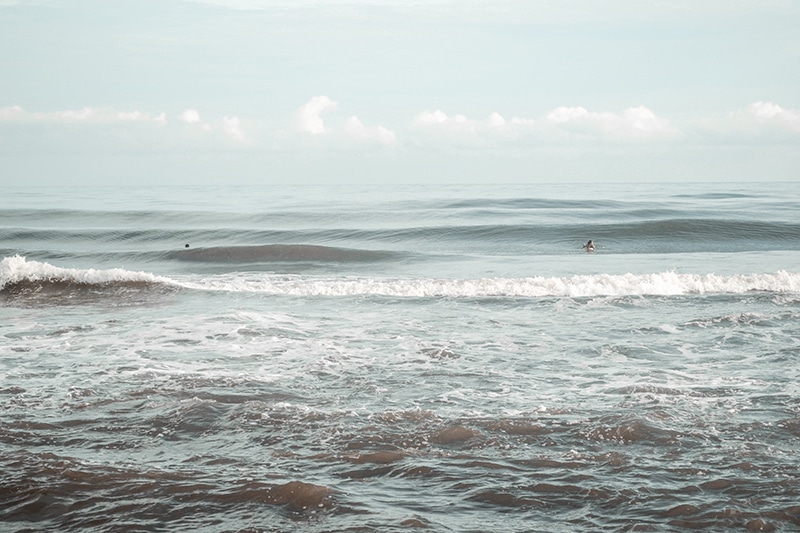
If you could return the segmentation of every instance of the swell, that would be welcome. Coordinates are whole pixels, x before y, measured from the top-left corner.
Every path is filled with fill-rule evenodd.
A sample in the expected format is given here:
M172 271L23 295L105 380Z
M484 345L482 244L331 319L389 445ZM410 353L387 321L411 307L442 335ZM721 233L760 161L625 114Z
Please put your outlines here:
M393 256L389 252L342 248L316 245L292 244L272 244L255 246L225 246L201 248L189 248L169 253L167 257L183 261L227 263L273 262L363 262L380 261Z
M180 226L165 228L94 228L72 229L42 228L6 228L0 230L0 240L22 252L38 248L48 249L84 245L112 247L111 251L150 252L174 252L171 257L183 260L209 260L213 257L226 261L235 261L237 256L245 260L374 260L388 258L386 252L359 250L380 245L398 250L418 250L419 246L447 246L451 251L469 250L498 252L523 250L549 254L570 251L589 238L610 244L605 251L616 253L673 253L707 251L764 251L795 250L800 248L800 223L782 221L742 220L718 218L666 218L642 221L638 215L636 220L620 222L598 222L591 219L553 223L484 223L445 219L416 225L396 225L385 227L313 227L301 229L261 229L229 227L203 228ZM187 242L194 250L185 253L181 250ZM203 248L205 252L196 252L196 247Z
M470 245L496 252L503 250L508 251L529 250L539 253L555 254L569 252L590 238L597 241L605 253L678 253L712 251L736 252L794 250L800 248L800 224L783 222L741 221L722 219L677 219L615 223L527 224L485 224L426 226L405 228L361 235L367 239L398 243L426 242L431 244Z
M800 224L783 222L748 221L724 219L683 218L649 221L624 224L611 224L597 227L603 233L616 235L620 238L674 240L685 241L687 240L712 243L723 241L729 242L758 240L796 244L800 241Z

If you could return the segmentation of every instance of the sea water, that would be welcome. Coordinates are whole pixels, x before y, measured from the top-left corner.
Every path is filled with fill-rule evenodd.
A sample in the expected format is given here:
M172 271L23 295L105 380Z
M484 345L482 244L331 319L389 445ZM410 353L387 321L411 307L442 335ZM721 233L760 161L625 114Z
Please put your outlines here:
M0 531L399 531L659 531L701 527L763 531L800 529L800 185L792 183L670 184L137 188L5 188L0 200ZM593 254L581 248L590 238L598 245Z

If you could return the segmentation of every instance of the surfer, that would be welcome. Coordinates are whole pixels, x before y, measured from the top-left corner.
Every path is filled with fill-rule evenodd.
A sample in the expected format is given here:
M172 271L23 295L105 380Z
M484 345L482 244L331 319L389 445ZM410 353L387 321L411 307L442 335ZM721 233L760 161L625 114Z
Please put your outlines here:
M593 242L593 240L589 240L589 241L581 247L590 253L595 251L595 245Z

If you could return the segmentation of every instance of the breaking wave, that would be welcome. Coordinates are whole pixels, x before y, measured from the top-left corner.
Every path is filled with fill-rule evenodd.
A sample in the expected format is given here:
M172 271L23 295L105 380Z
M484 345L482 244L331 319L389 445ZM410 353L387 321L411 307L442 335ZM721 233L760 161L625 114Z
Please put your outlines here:
M0 264L0 294L11 295L74 290L118 290L160 288L299 296L356 296L480 298L484 297L515 298L620 296L666 296L745 293L750 292L800 293L800 273L780 271L774 273L727 275L664 272L649 274L598 274L563 277L487 278L461 279L441 278L322 277L276 275L269 273L237 272L211 276L187 276L165 277L146 272L136 272L118 268L105 270L62 268L46 263L27 260L22 256L5 257Z
M50 264L36 261L29 261L24 257L18 255L11 257L7 257L0 261L0 290L6 290L10 287L22 283L68 283L80 285L97 285L119 283L157 284L167 282L167 278L144 272L135 272L119 268L109 269L79 269L58 267Z
M7 299L14 299L32 297L47 304L67 304L89 299L125 296L149 292L148 289L170 289L169 279L145 272L134 272L119 268L111 269L86 269L64 268L41 262L30 261L19 255L5 258L0 262L0 297Z

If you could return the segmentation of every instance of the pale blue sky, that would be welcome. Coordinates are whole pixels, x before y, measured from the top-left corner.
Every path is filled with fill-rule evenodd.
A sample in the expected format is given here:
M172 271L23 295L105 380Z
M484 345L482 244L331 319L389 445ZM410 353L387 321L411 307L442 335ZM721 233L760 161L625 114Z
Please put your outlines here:
M279 183L555 181L800 180L800 3L792 0L524 0L387 0L135 0L0 0L0 179L4 183L124 184L130 182L175 183Z

